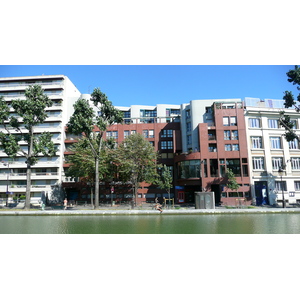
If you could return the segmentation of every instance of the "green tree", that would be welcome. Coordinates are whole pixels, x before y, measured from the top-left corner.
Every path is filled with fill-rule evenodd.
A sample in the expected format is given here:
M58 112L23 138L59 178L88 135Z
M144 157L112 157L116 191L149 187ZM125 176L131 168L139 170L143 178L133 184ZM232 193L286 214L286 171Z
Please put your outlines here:
M299 136L296 133L293 122L291 122L290 116L286 114L286 112L282 111L279 119L281 126L285 128L285 137L287 141L292 141L295 139L300 140ZM285 108L293 108L298 114L300 111L300 92L297 96L297 102L295 101L295 97L291 91L285 91L284 94L283 100L285 100L284 104ZM287 72L288 82L292 83L292 84L297 86L297 90L300 90L300 68L296 65L295 68Z
M170 198L171 188L173 187L172 182L173 182L173 178L170 169L165 165L163 165L161 169L161 173L160 175L156 181L156 183L158 186L160 188L167 191L169 200Z
M115 163L118 167L118 172L122 181L130 181L133 188L133 192L134 204L136 204L137 192L141 182L155 183L157 176L157 161L158 155L154 148L142 135L138 134L132 134L125 139L118 147L115 152Z
M31 167L36 164L41 154L44 156L54 156L56 152L55 146L51 139L52 135L48 132L44 132L40 134L35 134L36 126L43 123L48 116L45 109L52 106L52 101L45 95L41 86L39 85L33 85L25 90L25 100L13 100L11 105L14 110L14 112L17 116L10 115L8 105L2 98L0 101L0 121L3 125L4 129L0 134L0 144L4 151L8 156L13 158L18 155L26 158L26 164L27 168L26 177L26 192L25 209L30 209L31 178ZM26 149L22 148L19 142L26 142Z
M74 112L67 125L67 131L76 135L84 134L86 138L95 162L95 209L99 208L99 184L100 180L99 175L99 162L101 158L101 153L103 141L103 135L109 126L115 123L120 123L123 121L122 116L122 112L115 108L104 93L103 94L99 88L96 88L91 95L91 101L95 109L89 104L89 100L83 99L79 99L74 105ZM97 109L98 115L94 114Z
M90 146L90 142L92 143L94 148L98 147L96 144L96 139L94 139L89 142L86 137L82 137L84 138L79 139L77 143L73 144L69 149L74 154L67 155L66 162L70 164L65 176L69 176L73 178L79 177L83 181L88 183L92 188L95 184L95 169L96 165L92 150ZM111 178L113 170L112 170L110 154L109 150L111 149L112 145L112 141L108 140L107 141L103 141L103 145L101 151L99 161L99 181L101 181L108 177ZM93 206L93 192L91 192L91 203ZM93 190L91 187L91 191Z
M232 190L233 191L237 191L239 189L239 185L236 180L235 176L232 170L231 169L227 169L226 174L227 180L226 187Z

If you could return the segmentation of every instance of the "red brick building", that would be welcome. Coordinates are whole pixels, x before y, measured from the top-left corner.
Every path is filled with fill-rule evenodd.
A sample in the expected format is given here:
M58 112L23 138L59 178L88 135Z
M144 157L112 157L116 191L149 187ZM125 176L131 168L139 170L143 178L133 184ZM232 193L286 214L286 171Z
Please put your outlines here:
M132 111L123 109L125 118L124 124L113 125L106 131L106 137L112 137L120 144L129 134L140 133L145 137L161 155L160 162L167 165L173 171L174 185L171 196L175 198L175 203L188 204L194 204L194 192L201 191L214 191L216 205L222 204L235 205L237 199L250 200L250 181L248 164L247 143L243 103L239 100L226 100L222 101L206 100L193 100L190 104L182 105L179 113L179 109L173 108L177 115L170 114L171 109L158 106L146 110L141 107L139 116L133 116ZM100 188L100 201L108 201L112 199L117 202L131 200L132 194L131 187L123 185L117 182L103 184ZM89 201L90 189L85 183L65 181L63 185L68 195L69 199ZM151 202L157 197L162 201L163 197L167 197L166 191L162 191L155 186L145 183L141 183L141 187L138 192L139 196L136 203ZM226 180L225 173L229 168L233 171L240 186L239 191L232 191L226 188ZM66 137L66 148L76 140Z

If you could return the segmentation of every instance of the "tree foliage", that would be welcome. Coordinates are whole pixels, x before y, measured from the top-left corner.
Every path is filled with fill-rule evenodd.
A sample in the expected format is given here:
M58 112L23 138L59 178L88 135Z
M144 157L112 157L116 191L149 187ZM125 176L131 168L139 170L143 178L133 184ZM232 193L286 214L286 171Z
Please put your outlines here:
M288 115L283 111L280 116L279 121L282 127L284 127L285 131L285 137L287 141L292 141L296 138L299 142L300 141L299 137L296 133L295 129L294 128L294 123L290 121L290 116ZM300 93L296 96L297 101L295 101L295 97L291 91L285 91L284 94L283 100L285 100L284 104L285 108L291 108L295 109L295 111L299 113L300 111ZM293 70L290 70L286 73L288 78L288 82L292 83L292 84L297 86L297 90L300 90L300 69L297 65Z
M123 181L131 181L133 188L133 193L136 203L137 195L137 191L139 187L141 182L154 183L157 178L157 159L158 155L154 148L142 135L138 134L133 134L129 136L120 144L115 152L115 162L118 167L118 171Z
M226 173L227 181L226 187L232 190L233 191L237 191L239 189L239 185L236 180L235 175L231 169L227 169Z
M167 191L169 199L170 199L171 188L173 187L172 182L173 182L173 178L170 169L165 165L163 165L161 169L161 172L156 181L156 183L158 186L160 188Z
M79 99L74 105L74 112L67 125L67 131L76 135L84 134L92 155L95 161L95 209L99 208L99 184L100 180L99 173L99 164L101 157L101 153L103 141L103 135L109 126L113 124L122 122L122 112L115 108L104 93L103 94L99 88L95 88L91 96L90 100L95 109L91 106L89 100L83 99ZM96 110L98 114L95 113Z
M56 151L54 143L51 140L52 135L48 132L44 132L40 134L35 134L35 126L43 123L47 117L47 113L45 109L52 106L52 101L47 96L40 85L34 85L28 87L25 91L25 100L16 99L12 101L11 106L13 109L16 116L10 114L10 110L3 97L0 100L0 121L4 130L0 132L0 143L1 147L8 156L13 158L19 155L26 158L27 172L27 183L26 192L25 209L30 209L31 175L31 167L36 164L40 156L51 156L55 155ZM21 146L20 142L26 142L26 150Z

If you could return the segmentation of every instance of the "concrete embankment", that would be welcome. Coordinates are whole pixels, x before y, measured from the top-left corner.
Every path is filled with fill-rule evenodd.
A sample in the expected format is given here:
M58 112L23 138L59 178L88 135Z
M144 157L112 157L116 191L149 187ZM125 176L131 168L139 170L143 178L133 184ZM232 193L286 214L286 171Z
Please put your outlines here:
M228 209L224 208L208 209L166 209L161 213L155 210L139 209L100 209L96 210L90 209L83 209L61 210L26 210L20 209L4 210L0 209L0 216L43 216L76 215L74 216L85 215L85 216L92 215L90 216L97 215L200 215L207 214L205 215L218 214L236 214L279 213L300 213L300 208L271 208L257 207L259 208L237 209Z

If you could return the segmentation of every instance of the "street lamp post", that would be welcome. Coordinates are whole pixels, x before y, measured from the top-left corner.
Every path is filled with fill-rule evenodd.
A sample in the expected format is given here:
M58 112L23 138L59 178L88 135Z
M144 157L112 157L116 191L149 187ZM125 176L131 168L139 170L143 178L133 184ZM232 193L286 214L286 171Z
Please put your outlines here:
M284 190L282 177L284 173L284 169L283 167L279 167L278 172L281 178L281 186L282 194L283 208L286 208L286 205L284 195Z

